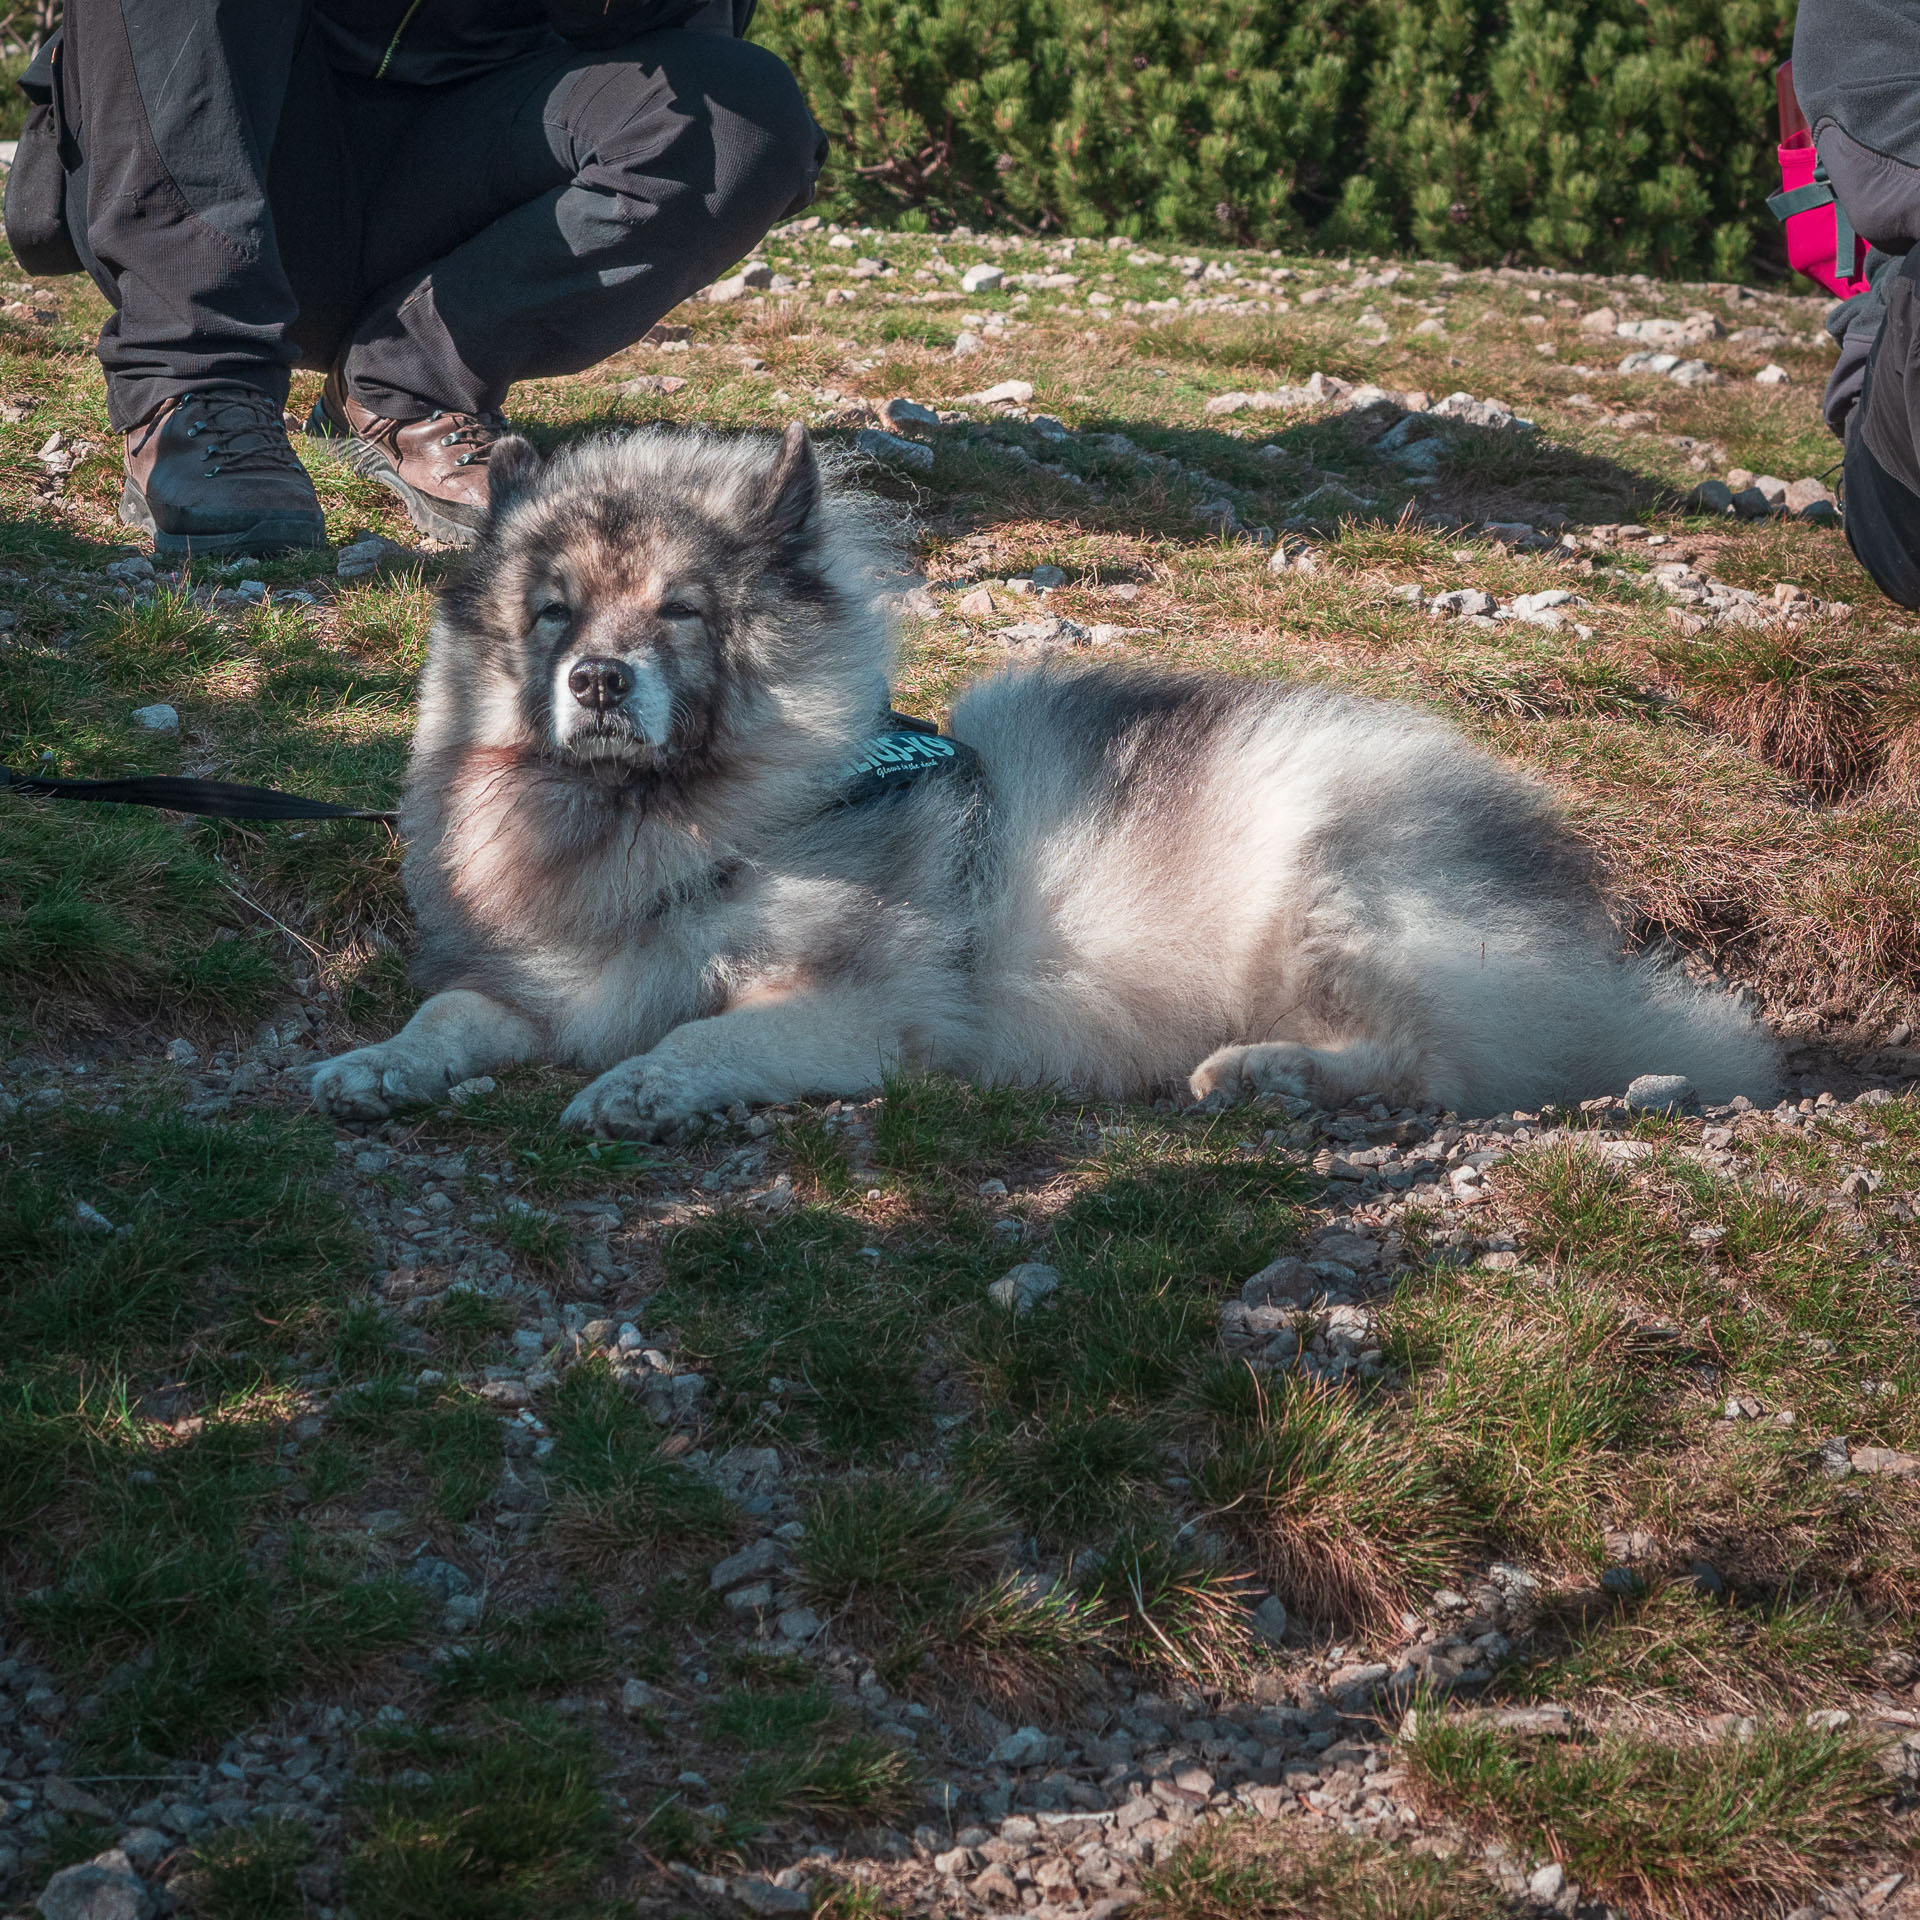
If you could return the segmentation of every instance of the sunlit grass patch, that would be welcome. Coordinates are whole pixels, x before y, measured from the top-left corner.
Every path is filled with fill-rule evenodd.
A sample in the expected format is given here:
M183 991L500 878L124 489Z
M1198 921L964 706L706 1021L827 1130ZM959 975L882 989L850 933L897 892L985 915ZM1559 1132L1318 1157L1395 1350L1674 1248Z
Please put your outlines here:
M1337 1387L1278 1381L1257 1397L1247 1417L1220 1424L1214 1451L1194 1474L1194 1494L1229 1528L1288 1607L1310 1618L1341 1624L1385 1626L1417 1597L1445 1581L1475 1537L1474 1517L1425 1437Z
M1797 1700L1829 1696L1867 1678L1876 1637L1846 1597L1774 1598L1752 1605L1704 1591L1690 1578L1660 1584L1639 1597L1618 1599L1600 1616L1568 1621L1555 1635L1553 1621L1534 1661L1510 1668L1506 1680L1529 1698L1592 1701L1612 1710L1747 1713L1784 1712ZM1553 1651L1553 1640L1564 1634L1564 1650Z
M1242 1822L1216 1828L1144 1876L1142 1901L1133 1909L1145 1920L1488 1920L1508 1910L1485 1877L1468 1862L1443 1860L1339 1836L1305 1838L1289 1831L1277 1842L1260 1823Z
M1878 1838L1893 1784L1860 1743L1793 1724L1762 1723L1749 1738L1671 1745L1618 1731L1590 1741L1521 1743L1488 1726L1425 1711L1406 1750L1425 1796L1471 1827L1562 1863L1570 1880L1637 1915L1730 1916L1799 1894L1855 1859Z

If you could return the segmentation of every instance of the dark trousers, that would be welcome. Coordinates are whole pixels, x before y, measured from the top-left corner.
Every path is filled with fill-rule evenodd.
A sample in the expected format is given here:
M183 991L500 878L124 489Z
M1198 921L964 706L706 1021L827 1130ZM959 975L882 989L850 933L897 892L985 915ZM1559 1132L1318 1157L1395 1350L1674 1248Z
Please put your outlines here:
M1845 529L1852 550L1883 593L1902 606L1920 610L1920 249L1914 250L1884 283L1886 314L1868 356L1861 396L1846 424L1844 472Z
M664 30L591 55L553 37L544 49L442 87L402 86L333 71L303 6L280 0L67 0L62 105L78 167L68 175L68 215L82 259L115 308L99 343L116 428L134 426L168 398L214 381L253 387L284 405L291 368L343 365L354 398L388 419L498 410L514 380L578 372L634 341L658 318L748 252L775 222L809 198L825 145L787 68L767 50L713 32Z

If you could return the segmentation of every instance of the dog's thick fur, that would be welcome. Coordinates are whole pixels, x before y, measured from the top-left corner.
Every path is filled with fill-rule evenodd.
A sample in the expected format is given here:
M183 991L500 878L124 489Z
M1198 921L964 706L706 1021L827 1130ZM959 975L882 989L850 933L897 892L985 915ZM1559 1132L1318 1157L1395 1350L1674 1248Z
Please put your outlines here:
M897 1064L1132 1098L1167 1088L1301 1094L1331 1108L1360 1093L1475 1115L1618 1091L1641 1072L1684 1073L1710 1101L1774 1084L1773 1043L1735 1004L1648 962L1626 962L1587 861L1542 792L1419 712L1296 685L1111 667L1018 669L976 684L955 707L951 731L980 754L979 778L938 777L867 807L833 807L844 769L875 725L887 659L873 571L887 544L870 501L824 478L800 428L778 440L657 430L574 446L545 466L523 441L493 455L494 521L440 603L403 815L425 1003L399 1036L326 1063L313 1094L332 1113L367 1118L532 1056L597 1072L563 1116L574 1128L641 1137L732 1104L867 1093ZM569 683L611 661L615 699L586 704Z

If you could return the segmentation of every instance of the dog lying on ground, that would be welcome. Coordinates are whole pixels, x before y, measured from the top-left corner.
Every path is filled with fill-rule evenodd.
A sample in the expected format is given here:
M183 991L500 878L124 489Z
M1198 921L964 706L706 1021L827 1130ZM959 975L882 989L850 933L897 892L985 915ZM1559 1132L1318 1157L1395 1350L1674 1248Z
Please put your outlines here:
M1641 1072L1684 1073L1710 1101L1772 1088L1774 1045L1730 997L1702 993L1659 964L1625 960L1589 863L1540 790L1416 711L1305 686L1126 667L1016 669L973 685L953 709L951 734L978 758L865 805L844 804L847 770L878 723L888 643L873 584L887 541L875 504L827 476L798 424L780 438L657 430L576 445L546 463L522 440L492 454L493 521L440 601L402 816L424 1004L397 1037L326 1062L312 1083L316 1104L339 1117L378 1118L469 1077L541 1057L595 1072L562 1123L604 1135L646 1137L732 1104L869 1094L896 1064L1134 1099L1185 1083L1195 1095L1285 1093L1334 1109L1359 1094L1478 1115L1621 1090Z

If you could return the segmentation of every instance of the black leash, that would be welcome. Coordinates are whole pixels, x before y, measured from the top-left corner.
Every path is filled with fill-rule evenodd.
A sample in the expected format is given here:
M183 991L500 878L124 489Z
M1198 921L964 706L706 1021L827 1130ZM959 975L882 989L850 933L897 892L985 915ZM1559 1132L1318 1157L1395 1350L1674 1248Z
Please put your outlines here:
M139 805L216 818L249 821L344 819L373 820L393 827L399 817L396 812L345 806L256 786L194 778L153 776L103 780L59 780L19 774L0 766L0 788L59 799Z
M261 787L186 777L142 776L112 780L62 780L19 774L0 766L0 788L58 799L148 806L208 817L248 821L360 819L396 826L397 812L349 807ZM858 805L905 789L929 774L978 771L978 757L970 747L941 735L933 723L891 711L883 715L888 729L871 739L847 773L849 785L835 805Z

